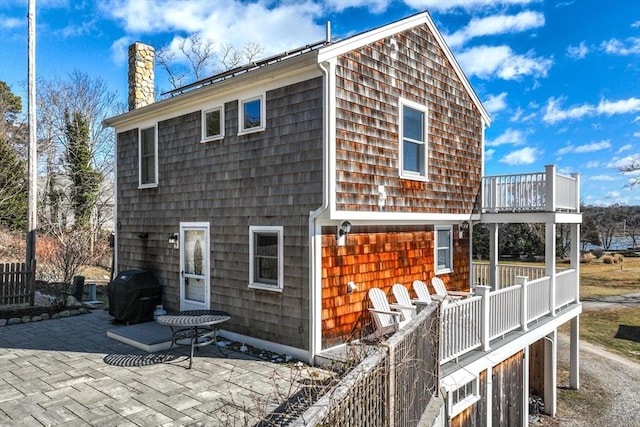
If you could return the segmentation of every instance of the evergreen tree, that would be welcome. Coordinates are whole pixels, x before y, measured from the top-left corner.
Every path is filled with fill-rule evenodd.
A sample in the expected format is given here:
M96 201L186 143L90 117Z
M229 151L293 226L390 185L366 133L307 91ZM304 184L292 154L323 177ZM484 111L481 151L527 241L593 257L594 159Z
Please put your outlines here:
M67 141L67 161L69 169L69 175L72 181L71 202L76 226L83 227L89 226L92 212L97 200L102 179L102 175L93 167L90 140L90 132L88 120L78 111L71 113L65 111L65 130Z

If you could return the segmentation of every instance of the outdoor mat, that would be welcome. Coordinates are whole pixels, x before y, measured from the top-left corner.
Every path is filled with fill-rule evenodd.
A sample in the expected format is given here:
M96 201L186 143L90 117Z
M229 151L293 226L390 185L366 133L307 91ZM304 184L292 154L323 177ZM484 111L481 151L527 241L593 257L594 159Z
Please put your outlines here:
M157 364L170 362L181 356L177 356L169 354L110 354L105 356L103 360L106 364L115 366L128 367L137 367L148 366Z
M640 343L640 326L619 325L618 330L614 338L618 338L628 340Z

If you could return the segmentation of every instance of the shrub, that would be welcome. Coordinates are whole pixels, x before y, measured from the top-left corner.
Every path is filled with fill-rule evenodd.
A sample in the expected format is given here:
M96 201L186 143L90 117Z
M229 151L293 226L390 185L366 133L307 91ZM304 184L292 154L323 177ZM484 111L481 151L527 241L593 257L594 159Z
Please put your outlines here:
M580 259L580 263L585 263L587 264L592 262L595 258L595 257L592 253L588 252L583 254L582 254Z
M605 250L597 248L592 250L591 249L591 253L596 257L594 258L598 259L603 256Z
M606 264L614 264L614 257L610 255L604 255L602 258L603 263Z
M622 263L624 260L624 256L621 254L618 253L614 255L614 263Z

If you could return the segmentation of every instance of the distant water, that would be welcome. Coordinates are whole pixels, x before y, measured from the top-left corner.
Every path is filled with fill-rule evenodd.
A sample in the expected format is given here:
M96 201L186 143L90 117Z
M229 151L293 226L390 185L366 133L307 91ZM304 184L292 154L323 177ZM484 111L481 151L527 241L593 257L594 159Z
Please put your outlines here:
M608 250L621 250L628 249L633 247L633 240L628 235L624 237L614 237L610 246ZM598 246L590 244L586 245L586 250L599 249L603 249L602 245Z

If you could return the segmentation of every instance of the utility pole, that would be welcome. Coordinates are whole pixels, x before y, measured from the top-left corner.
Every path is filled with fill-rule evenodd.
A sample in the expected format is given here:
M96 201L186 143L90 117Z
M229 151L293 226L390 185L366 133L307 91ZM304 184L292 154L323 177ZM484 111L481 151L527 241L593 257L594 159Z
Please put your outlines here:
M32 262L36 257L37 201L37 159L36 94L35 62L36 40L36 21L35 17L36 7L35 0L29 0L28 7L28 124L29 134L28 157L28 218L27 222L28 228L26 242L27 246L26 255L27 268L31 268Z

